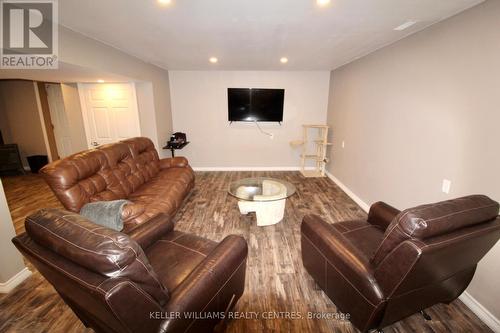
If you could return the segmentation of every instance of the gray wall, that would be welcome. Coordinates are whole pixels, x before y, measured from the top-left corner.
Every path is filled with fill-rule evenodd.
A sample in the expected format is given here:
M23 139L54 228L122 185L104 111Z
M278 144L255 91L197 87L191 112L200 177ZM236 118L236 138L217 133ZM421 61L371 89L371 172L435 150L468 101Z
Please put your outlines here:
M0 178L0 253L2 254L0 257L0 283L5 283L25 268L21 255L14 246L11 240L15 235L13 224L5 196L2 183Z
M378 200L384 200L400 208L476 193L482 193L500 201L500 156L499 151L500 121L500 1L491 0L474 8L350 64L336 70L331 75L331 90L327 122L333 127L334 144L330 151L332 162L328 167L330 172L368 205ZM500 319L500 286L497 281L500 275L500 245L499 243L479 265L475 278L467 291ZM448 195L440 192L443 177L452 181L451 191ZM346 148L340 147L344 139Z
M149 82L152 84L154 102L154 115L156 119L157 143L161 147L169 138L172 131L172 120L170 100L170 92L168 71L143 61L110 46L84 36L67 28L59 26L59 43L60 47L59 54L60 61L71 64L104 72L108 72L125 76L135 80ZM159 153L163 156L169 156L169 152L160 150Z
M289 141L302 139L302 124L325 124L328 101L329 71L170 71L170 80L174 126L175 131L186 132L191 143L179 153L187 157L193 167L211 168L296 167L300 165L300 149L291 147ZM259 125L262 130L274 134L273 139L261 133L254 123L235 122L231 124L228 122L227 89L233 87L266 88L280 88L285 89L283 124L264 122Z
M161 152L165 142L166 141L158 142L157 137L157 125L155 116L154 95L153 90L153 86L151 82L135 82L135 86L137 99L137 103L138 109L141 128L141 135L150 137L150 138L155 144L157 151Z

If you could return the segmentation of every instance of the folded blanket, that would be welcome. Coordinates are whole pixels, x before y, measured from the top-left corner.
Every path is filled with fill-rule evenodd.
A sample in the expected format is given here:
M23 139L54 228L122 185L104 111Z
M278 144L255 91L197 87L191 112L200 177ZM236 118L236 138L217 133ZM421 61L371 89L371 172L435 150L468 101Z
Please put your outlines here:
M123 222L121 217L123 206L131 202L127 200L114 200L112 201L102 201L90 203L85 204L80 210L80 214L95 223L115 230L120 231L123 229Z

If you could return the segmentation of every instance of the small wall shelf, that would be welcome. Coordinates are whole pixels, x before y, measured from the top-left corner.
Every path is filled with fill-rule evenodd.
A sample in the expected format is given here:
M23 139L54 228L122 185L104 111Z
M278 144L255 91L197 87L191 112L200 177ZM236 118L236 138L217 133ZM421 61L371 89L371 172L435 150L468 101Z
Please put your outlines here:
M290 144L293 147L302 147L301 160L301 172L304 177L325 177L325 172L326 164L329 160L326 156L326 147L332 143L327 142L329 126L325 125L303 125L303 139L291 141ZM313 170L306 169L306 160L312 160L315 162L315 166ZM306 152L310 143L313 143L315 147L315 152L314 154ZM317 137L313 140L309 140L310 132L315 130L317 133Z

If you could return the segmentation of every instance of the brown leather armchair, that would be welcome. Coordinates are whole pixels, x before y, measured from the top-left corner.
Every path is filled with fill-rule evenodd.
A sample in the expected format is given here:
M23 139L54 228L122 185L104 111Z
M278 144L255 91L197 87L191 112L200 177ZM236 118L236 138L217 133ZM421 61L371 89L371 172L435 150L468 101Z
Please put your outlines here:
M141 237L142 247L128 235L94 224L76 213L54 209L45 209L25 219L26 232L14 238L13 243L51 284L84 324L98 332L210 332L236 303L244 291L247 245L244 239L238 236L229 236L219 243L173 230L173 226L166 216L159 215L153 219L166 219L161 224L170 226L152 237L150 232Z
M500 237L499 204L485 196L476 195L427 205L423 205L400 212L396 209L382 202L371 205L367 221L349 221L331 224L324 222L320 217L312 215L304 217L301 227L302 258L305 268L341 311L349 313L351 321L361 331L380 329L437 303L449 303L458 297L466 288L472 279L478 262L494 245Z

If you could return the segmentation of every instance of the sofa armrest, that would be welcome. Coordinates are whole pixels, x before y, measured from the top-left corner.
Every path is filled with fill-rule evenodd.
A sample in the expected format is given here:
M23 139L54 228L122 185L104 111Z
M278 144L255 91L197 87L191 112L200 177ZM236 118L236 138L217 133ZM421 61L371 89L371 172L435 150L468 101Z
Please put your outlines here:
M145 206L141 204L138 204L131 202L126 204L122 207L121 216L121 218L124 224L136 218L141 215L145 212Z
M188 276L172 293L170 299L163 310L167 313L196 313L203 317L203 313L222 313L235 304L244 291L246 264L248 249L246 241L241 236L230 235L225 238ZM199 328L208 331L207 327L213 327L221 318L200 319L186 318L182 314L180 318L167 318L162 324L160 332L185 332L189 327L194 331L203 331Z
M321 254L334 271L339 272L345 283L349 283L373 304L377 304L383 297L383 296L373 275L373 270L368 258L358 249L357 246L329 224L322 220L319 216L313 215L306 215L303 219L301 226L302 242L308 242L304 244L315 249L315 253ZM317 258L306 257L303 249L303 260L317 260Z
M160 169L166 169L174 167L181 168L189 166L188 160L184 157L175 157L171 158L168 158L160 159Z
M158 214L149 220L141 224L132 230L128 235L138 243L144 250L164 235L174 229L174 225L170 217L164 214Z
M373 225L379 226L383 230L385 231L391 222L400 212L399 210L383 202L375 202L370 208L367 222Z

